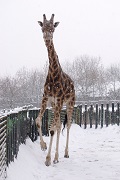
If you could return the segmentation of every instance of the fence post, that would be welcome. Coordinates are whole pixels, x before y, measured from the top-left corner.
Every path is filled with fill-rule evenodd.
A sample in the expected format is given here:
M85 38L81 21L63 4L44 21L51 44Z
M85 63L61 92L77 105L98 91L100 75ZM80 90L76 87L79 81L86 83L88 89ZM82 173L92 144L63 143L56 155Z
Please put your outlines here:
M32 136L32 130L33 118L33 110L29 110L29 119L30 123L29 128L29 136L32 141L33 141Z
M87 105L85 103L85 108L84 121L84 127L86 130L87 126L87 118L88 114L87 109Z
M33 110L33 111L32 115L33 113L32 121L32 132L33 138L32 139L33 141L37 140L38 134L38 130L36 124L36 122L35 121L38 116L40 109L36 109L38 110Z
M10 145L10 140L9 142L10 136L10 124L9 126L10 122L9 124L10 120L10 115L8 115L7 118L7 167L9 165L10 161L10 147L9 149Z
M10 114L9 119L8 130L9 128L8 133L9 131L8 140L8 144L9 146L8 147L9 151L8 149L9 155L9 157L8 155L9 159L9 164L12 160L12 144L13 136L12 138L13 134L13 124L12 117L13 119L13 114Z
M36 125L35 119L37 118L40 111L40 110L41 109L37 110L35 114L34 124L35 128L34 126L35 132L35 139L33 140L37 140L38 136L38 129Z
M106 126L107 128L110 121L110 115L109 108L109 104L107 104L106 107L105 116L105 120Z
M101 118L101 107L99 107L99 111L98 115L99 113L98 119L98 123L100 126Z
M98 104L96 104L96 111L95 124L95 129L97 129L98 125Z
M117 117L117 124L119 127L120 121L120 104L118 102L117 105L117 109L116 113Z
M20 118L21 122L21 129L20 127L21 131L21 142L25 144L26 140L26 121L27 117L26 116L27 112L25 111L21 111L21 120Z
M101 128L103 128L103 119L104 113L103 104L101 104Z
M14 162L14 157L17 157L17 124L18 118L18 114L14 114L13 127L13 155L14 155L13 160Z
M90 124L90 128L92 128L92 124L93 116L93 105L91 105L89 110L89 114Z
M79 104L75 109L74 107L75 113L72 115L76 117L71 118L76 121L74 122L79 125L80 125L80 109ZM73 122L73 121L72 120L72 122Z
M46 109L43 115L42 120L42 135L45 135L45 121L47 109Z
M115 124L115 114L114 107L114 103L112 103L112 110L111 117L111 121L112 125Z
M15 152L15 158L17 158L17 156L19 149L19 145L20 139L19 135L20 131L20 123L19 114L18 112L16 121L15 126L15 141L16 145Z
M80 114L80 128L82 124L82 105L79 106Z

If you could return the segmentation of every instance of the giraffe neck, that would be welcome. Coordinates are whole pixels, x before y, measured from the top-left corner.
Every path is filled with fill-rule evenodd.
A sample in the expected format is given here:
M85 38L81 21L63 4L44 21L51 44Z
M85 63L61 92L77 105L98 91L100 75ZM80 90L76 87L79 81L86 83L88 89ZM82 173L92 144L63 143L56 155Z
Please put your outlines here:
M46 44L46 45L48 51L49 65L49 69L53 71L55 71L57 69L61 71L61 67L59 61L58 56L55 50L54 45L52 40L51 44Z

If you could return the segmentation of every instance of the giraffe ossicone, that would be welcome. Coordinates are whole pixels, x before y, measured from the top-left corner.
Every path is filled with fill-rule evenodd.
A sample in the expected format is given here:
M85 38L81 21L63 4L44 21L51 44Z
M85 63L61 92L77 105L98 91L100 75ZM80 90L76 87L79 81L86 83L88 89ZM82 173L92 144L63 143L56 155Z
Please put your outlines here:
M68 152L69 136L69 132L71 125L71 120L74 107L75 103L75 94L74 83L70 77L64 72L63 71L59 62L58 56L55 50L53 40L53 34L55 30L56 27L58 26L59 22L54 22L54 15L53 13L50 19L51 20L47 20L45 13L43 16L43 22L39 21L38 22L41 27L43 34L43 38L45 42L46 47L47 47L49 62L49 67L47 77L44 86L44 91L41 105L40 112L36 120L36 125L37 125L40 137L40 141L41 149L44 150L47 148L46 144L43 139L42 134L41 126L42 124L42 117L44 113L47 106L48 102L50 102L54 113L54 117L53 122L50 129L50 142L48 150L48 154L47 154L45 163L48 167L51 163L51 153L53 138L55 133L57 132L56 149L54 160L53 162L55 163L59 162L58 159L59 153L58 155L59 145L59 141L61 129L61 126L60 113L64 103L66 104L67 120L67 137L66 142L65 153L64 157L68 158L69 157Z

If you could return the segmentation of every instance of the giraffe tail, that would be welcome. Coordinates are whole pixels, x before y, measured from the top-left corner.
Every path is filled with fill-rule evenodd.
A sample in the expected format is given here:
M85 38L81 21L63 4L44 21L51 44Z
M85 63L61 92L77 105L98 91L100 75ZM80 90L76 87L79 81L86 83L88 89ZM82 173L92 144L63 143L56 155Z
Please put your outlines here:
M63 130L64 130L67 123L67 115L66 113L65 118L63 122L63 127L62 132L63 134Z

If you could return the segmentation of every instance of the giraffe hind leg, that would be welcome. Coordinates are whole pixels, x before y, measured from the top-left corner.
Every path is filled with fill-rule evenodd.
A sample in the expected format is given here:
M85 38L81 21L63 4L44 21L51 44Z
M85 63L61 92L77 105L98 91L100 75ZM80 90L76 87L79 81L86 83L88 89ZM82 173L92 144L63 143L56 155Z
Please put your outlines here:
M56 149L55 156L53 162L55 164L59 162L58 157L59 159L59 152L58 154L59 148L59 141L61 128L61 122L59 120L59 123L57 127L57 134L56 145Z
M64 157L67 158L69 158L69 154L68 152L69 148L68 150L69 140L69 133L71 125L71 122L73 110L74 106L68 106L67 109L67 135L66 144Z
M54 159L53 163L57 163L59 162L58 159L59 153L58 155L59 144L59 140L61 127L60 116L60 110L62 109L57 107L59 106L55 106L54 117L54 119L50 129L50 134L51 134L50 138L50 142L47 156L46 157L45 165L48 166L51 164L51 151L52 147L53 139L54 136L56 131L57 131L57 135L56 146L56 150Z

